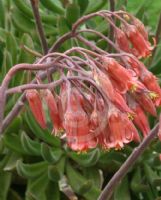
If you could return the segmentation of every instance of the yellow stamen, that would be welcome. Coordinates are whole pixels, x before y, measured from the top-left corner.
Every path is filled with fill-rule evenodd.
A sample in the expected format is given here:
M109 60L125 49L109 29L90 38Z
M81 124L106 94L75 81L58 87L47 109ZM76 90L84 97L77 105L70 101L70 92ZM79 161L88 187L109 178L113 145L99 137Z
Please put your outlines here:
M130 17L126 14L123 15L123 16L126 21L129 21L130 19Z
M153 100L154 100L160 96L156 93L151 91L150 93L149 91L149 97Z
M83 154L87 154L87 151L85 150L81 150L83 151L78 151L77 153L78 155Z
M137 85L135 84L133 84L130 89L130 90L133 94L137 89Z
M53 128L52 134L55 134L56 137L61 137L64 132L64 130L65 129L61 128L55 133L55 130Z
M123 149L123 147L121 147L118 143L117 146L115 148L116 151L119 151Z
M127 113L127 115L128 119L132 121L134 118L134 114L130 113Z

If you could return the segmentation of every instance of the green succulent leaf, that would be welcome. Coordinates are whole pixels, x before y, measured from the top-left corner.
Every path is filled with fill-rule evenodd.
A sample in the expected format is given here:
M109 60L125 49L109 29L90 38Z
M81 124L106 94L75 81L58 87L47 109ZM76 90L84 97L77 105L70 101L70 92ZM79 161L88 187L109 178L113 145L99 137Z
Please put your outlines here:
M135 193L146 192L149 188L149 186L144 184L143 182L143 178L142 176L140 167L137 167L137 168L134 173L132 179L131 184L131 188Z
M124 200L122 199L127 200L131 200L129 188L129 184L128 179L126 176L117 187L114 193L114 200Z
M152 186L160 186L161 184L161 178L157 173L157 172L152 169L148 164L144 164L144 171L149 182Z
M57 163L53 165L49 165L48 168L48 174L49 180L52 180L50 181L56 182L60 180L63 176L65 167L65 157L62 157Z
M6 39L6 44L7 50L11 53L12 57L12 62L14 66L17 62L18 48L17 40L16 39L12 33L10 31L8 34L7 32Z
M49 144L53 145L55 147L60 147L60 140L59 138L52 135L51 134L48 129L44 130L42 130L42 129L36 122L31 112L29 111L30 110L26 111L24 115L25 119L25 120L27 123L27 124L34 135L38 138L43 140L43 141L48 143Z
M72 3L73 4L68 4L67 8L66 9L66 19L69 25L72 26L73 23L77 21L77 20L80 16L80 8L78 4Z
M89 3L89 5L85 13L87 14L91 13L96 12L99 10L100 10L104 7L107 2L106 0L102 0L93 2L94 1L90 0Z
M3 169L5 171L10 171L15 169L16 167L16 165L17 161L21 159L21 155L14 152L11 152L9 155L9 156L5 165Z
M26 195L26 199L29 200L39 200L39 199L43 200L47 200L46 193L46 188L48 184L49 180L48 181L47 173L43 172L45 173L41 173L41 175L39 177L30 179L28 181Z
M22 132L21 137L21 143L23 147L23 148L28 155L37 156L41 155L41 144L38 142L33 140L28 136L27 135L25 132Z
M60 149L56 149L55 147L51 148L51 147L44 143L42 143L41 146L41 154L44 159L45 160L49 162L49 163L53 163L53 164L59 161L59 160L63 154L63 151Z
M28 5L26 1L19 0L15 0L13 1L15 5L19 10L20 11L24 13L28 18L33 19L33 15L31 7ZM41 14L41 18L43 22L48 23L52 24L51 25L56 22L57 18L56 16L49 14L44 14L43 12L39 13Z
M47 200L49 199L50 200L61 200L60 197L60 193L58 183L50 181L49 180L46 190L46 194Z
M103 180L103 173L100 169L93 167L89 167L91 168L84 168L83 171L85 177L92 181L93 185L94 185L98 188L100 189L102 188Z
M32 55L27 52L22 48L21 47L20 52L18 58L18 62L21 63L26 63L24 62L30 63L34 62L35 56ZM34 44L33 40L29 34L28 33L24 33L21 38L20 41L20 46L26 46L32 49L34 49Z
M80 8L80 14L82 15L86 10L87 9L89 4L89 0L77 0L78 4Z
M19 135L12 133L6 133L3 138L4 144L10 149L18 153L22 154L26 154L25 150L24 150L22 145L20 139Z
M70 151L69 156L81 166L87 167L94 166L96 164L100 157L100 150L98 149L93 149L95 150L91 150L90 152L85 153L81 153L79 154L75 152L71 152Z
M43 5L44 7L50 10L55 13L62 14L64 14L64 10L60 5L59 3L59 6L57 1L47 0L40 0L40 1Z
M30 179L28 178L35 178L35 179L40 176L46 172L47 172L48 163L46 161L38 162L39 163L25 164L21 161L23 160L18 160L16 164L17 171L20 176Z
M0 27L3 27L4 29L5 25L5 8L3 0L0 0Z
M0 191L0 199L2 200L6 200L7 198L8 193L11 182L11 178L12 176L11 172L6 172L0 171L0 186L1 184Z
M69 183L74 191L79 194L85 197L85 199L89 200L96 199L97 199L98 196L100 192L100 190L93 185L91 187L91 184L89 180L87 179L82 175L77 170L73 168L69 162L68 162L66 166L66 172ZM86 191L85 192L83 195L82 191Z

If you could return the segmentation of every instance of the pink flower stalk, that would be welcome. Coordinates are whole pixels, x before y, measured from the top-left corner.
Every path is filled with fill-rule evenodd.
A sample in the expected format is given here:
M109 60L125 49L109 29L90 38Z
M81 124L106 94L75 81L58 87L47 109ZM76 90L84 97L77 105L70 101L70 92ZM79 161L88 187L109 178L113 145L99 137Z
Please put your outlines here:
M37 90L33 89L29 90L27 90L26 95L26 99L28 100L30 108L36 120L43 129L47 128L46 127L45 115L43 109L42 102L39 94Z
M65 82L63 82L60 87L60 99L62 107L63 113L65 113L67 106L67 83Z

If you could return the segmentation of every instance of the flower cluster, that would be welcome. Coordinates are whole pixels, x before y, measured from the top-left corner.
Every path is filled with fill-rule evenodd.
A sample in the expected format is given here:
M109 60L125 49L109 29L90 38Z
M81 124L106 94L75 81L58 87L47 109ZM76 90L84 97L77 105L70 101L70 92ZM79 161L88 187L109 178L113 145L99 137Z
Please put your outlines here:
M55 64L59 66L57 69L60 75L61 82L57 90L44 89L39 91L35 89L26 90L26 97L29 103L32 113L39 124L43 129L47 128L43 104L47 106L53 126L52 133L56 135L65 134L68 146L73 150L78 151L84 151L97 146L107 150L112 148L121 149L126 144L132 141L139 142L142 136L138 130L139 129L145 138L150 130L147 115L148 113L156 117L156 107L161 106L161 90L156 78L145 66L139 59L150 55L153 48L148 41L148 35L143 24L136 18L124 12L120 12L112 14L120 20L120 28L114 27L116 49L120 49L119 53L115 54L111 54L101 50L97 47L95 52L78 47L69 50L63 54L55 55L57 58ZM85 42L93 48L94 43ZM67 56L75 50L76 55Z

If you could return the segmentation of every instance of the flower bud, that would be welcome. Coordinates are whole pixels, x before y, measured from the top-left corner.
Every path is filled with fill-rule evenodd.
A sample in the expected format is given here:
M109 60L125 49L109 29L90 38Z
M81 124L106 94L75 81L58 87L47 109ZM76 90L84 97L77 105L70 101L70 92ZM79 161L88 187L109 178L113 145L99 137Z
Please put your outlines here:
M43 129L47 128L46 127L45 115L43 109L42 102L39 94L37 90L33 89L29 90L27 90L26 93L26 99L28 100L30 108L36 120Z

